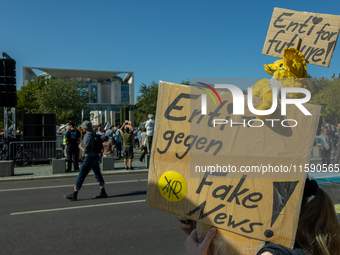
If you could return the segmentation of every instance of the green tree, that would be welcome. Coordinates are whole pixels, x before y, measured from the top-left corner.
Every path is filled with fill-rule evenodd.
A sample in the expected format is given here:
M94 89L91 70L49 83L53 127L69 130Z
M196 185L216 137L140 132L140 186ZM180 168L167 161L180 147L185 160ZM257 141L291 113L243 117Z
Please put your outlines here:
M181 84L186 85L190 85L190 81L188 78L186 81L182 80Z
M317 78L313 78L311 83L309 79L312 98L309 103L323 106L321 113L321 115L327 123L334 123L340 120L340 105L337 98L340 98L340 78L336 78L328 79L323 77L318 79ZM312 84L312 88L311 87Z
M140 95L137 97L137 101L136 106L137 108L135 116L135 122L138 126L139 125L143 122L145 122L148 118L148 114L152 113L155 117L156 112L158 93L158 89L159 85L156 82L152 81L151 85L147 86L146 84L142 83L142 84L139 91Z
M17 96L16 117L16 125L18 129L22 129L22 115L25 113L31 113L38 109L39 107L38 103L36 99L36 96L39 90L43 89L47 84L47 80L44 80L46 79L40 77L37 81L29 81L27 85L23 85L20 89L21 90L17 90Z
M26 85L21 87L21 90L18 91L18 102L16 110L17 119L17 123L21 121L23 113L56 113L56 120L57 124L72 122L79 123L81 122L81 113L83 108L87 115L90 113L86 106L89 100L88 91L84 88L84 84L75 80L70 81L61 79L53 79L55 78L48 79L40 78L36 81L31 81Z

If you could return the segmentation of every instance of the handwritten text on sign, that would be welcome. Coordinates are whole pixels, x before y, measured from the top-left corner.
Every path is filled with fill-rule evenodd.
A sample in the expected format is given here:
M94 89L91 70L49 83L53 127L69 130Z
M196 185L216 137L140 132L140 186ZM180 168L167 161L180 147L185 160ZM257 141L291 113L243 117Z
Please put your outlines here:
M261 128L251 127L244 124L256 117L245 107L244 115L234 116L234 102L232 94L222 91L218 93L222 104L214 104L213 100L207 100L207 112L205 116L201 112L201 104L202 90L195 87L164 82L160 82L156 119L157 126L155 130L150 162L147 201L150 206L188 218L241 236L280 244L288 246L294 243L304 182L304 176L286 178L270 177L263 178L255 173L213 172L202 171L196 175L194 166L225 165L229 164L238 167L244 164L250 165L263 164L299 164L309 159L319 117L319 108L306 104L305 107L311 112L312 116L303 115L298 108L291 105L288 110L287 119L293 118L306 125L299 125L293 128L285 128L275 124L269 123ZM230 125L213 126L213 118L221 118L227 121ZM253 98L255 107L261 103L258 98ZM231 245L246 247L245 245L236 242Z
M263 54L269 55L282 58L284 48L296 47L297 38L302 38L302 41L300 51L304 56L308 63L328 67L334 50L339 33L340 27L340 16L304 12L300 12L279 8L275 8L272 17L265 42L262 53Z

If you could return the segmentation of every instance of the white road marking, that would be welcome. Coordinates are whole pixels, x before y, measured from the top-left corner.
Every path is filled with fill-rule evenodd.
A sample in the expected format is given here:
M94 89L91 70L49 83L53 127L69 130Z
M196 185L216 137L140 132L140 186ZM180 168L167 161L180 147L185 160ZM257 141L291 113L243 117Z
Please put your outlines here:
M147 200L145 199L141 200L128 201L118 202L102 204L91 205L72 207L58 208L52 209L38 210L34 211L18 212L12 213L9 215L18 215L27 214L40 213L58 211L69 210L78 209L89 208L105 206L118 205L124 204L128 204L144 202Z
M72 187L76 186L73 184L72 185L68 185L50 186L36 187L22 188L10 189L6 189L0 190L0 192L15 191L33 190L46 189L57 188ZM143 182L148 180L128 180L124 181L119 181L107 182L104 184L112 184L127 183L138 182L143 181ZM83 184L83 186L98 185L100 185L97 183L90 183L86 184Z

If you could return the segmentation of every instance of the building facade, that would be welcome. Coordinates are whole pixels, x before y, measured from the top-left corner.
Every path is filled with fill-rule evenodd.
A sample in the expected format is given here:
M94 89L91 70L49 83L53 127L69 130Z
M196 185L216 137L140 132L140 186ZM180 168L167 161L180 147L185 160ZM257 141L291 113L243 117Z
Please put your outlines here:
M120 108L127 107L129 108L131 119L134 115L135 106L134 97L134 72L104 71L81 70L65 69L44 68L34 67L23 67L23 84L25 85L30 81L35 81L40 77L51 78L51 77L69 80L75 79L85 83L90 97L88 105L91 111L91 119L94 125L105 122L109 122L112 124L120 124ZM42 72L39 76L32 70L37 70L38 72Z

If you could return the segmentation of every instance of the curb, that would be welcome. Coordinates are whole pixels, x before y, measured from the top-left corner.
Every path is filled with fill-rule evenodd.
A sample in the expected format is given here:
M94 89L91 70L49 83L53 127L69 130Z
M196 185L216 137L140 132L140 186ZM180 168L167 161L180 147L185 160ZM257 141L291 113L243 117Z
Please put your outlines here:
M78 171L77 173L53 174L49 175L22 177L11 176L5 177L0 178L0 183L3 182L23 181L36 180L56 179L71 178L76 178L78 175ZM143 169L141 170L117 170L101 171L103 176L108 175L114 175L137 174L148 173L150 169ZM312 157L310 160L310 164L321 163L321 158ZM91 172L87 175L92 176L94 176L93 172Z
M42 176L21 177L14 177L12 176L0 178L0 182L24 181L33 180L57 179L68 178L76 178L78 175L78 173L71 173L69 174L58 174ZM137 174L148 173L149 171L148 169L144 169L142 170L122 170L106 171L102 171L102 176L109 175L114 175ZM88 176L94 176L93 172L89 172Z

